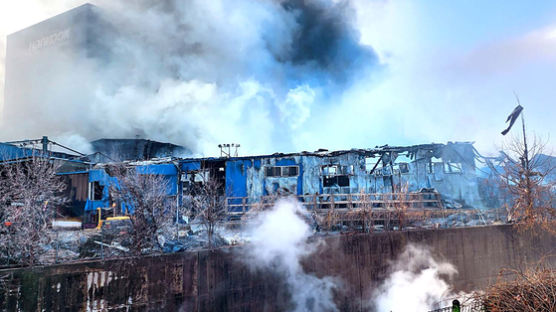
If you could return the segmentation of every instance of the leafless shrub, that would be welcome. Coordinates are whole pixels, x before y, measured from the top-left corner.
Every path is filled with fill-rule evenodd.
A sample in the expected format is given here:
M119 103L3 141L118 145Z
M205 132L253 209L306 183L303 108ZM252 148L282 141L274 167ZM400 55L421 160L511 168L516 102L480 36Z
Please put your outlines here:
M510 273L516 278L510 281L501 278L495 284L490 286L484 293L477 295L476 301L482 302L487 311L523 312L550 311L556 311L556 270L549 268L541 266L527 271L509 270L501 273Z
M157 235L168 233L174 221L175 209L176 206L168 195L169 185L168 181L164 176L155 174L148 172L138 172L137 168L127 168L121 165L110 167L110 173L117 178L119 184L111 187L111 192L113 197L131 212L130 219L132 224L131 235L131 251L138 255L157 246Z
M410 201L410 197L407 184L403 184L405 185L396 186L391 194L389 199L385 201L385 205L387 210L391 213L396 220L399 228L401 230L406 226L408 214L408 210L411 204Z
M555 233L556 205L554 198L556 187L555 183L546 179L551 173L556 165L545 154L545 144L537 137L533 137L533 141L526 145L523 139L515 137L503 148L506 157L500 179L502 189L510 194L510 203L506 205L508 212L508 220L516 223L523 229L530 230L543 229Z
M330 199L327 203L328 207L325 211L325 213L320 212L316 211L314 217L315 222L316 222L320 230L327 231L332 231L338 228L340 218L345 216L345 214L342 217L340 214L336 209L334 194L330 194Z
M325 215L321 218L322 222L321 228L325 230L326 231L331 231L335 229L335 228L338 224L339 217L339 213L335 211L335 208L332 208L327 211L326 215Z
M347 228L348 232L355 232L361 230L361 222L360 213L359 211L354 209L349 209L351 210L346 211L341 214L341 217L340 222Z
M225 199L224 195L221 192L221 186L215 179L207 178L200 183L193 186L190 192L190 204L191 214L195 220L200 221L206 231L209 247L212 248L213 244L214 234L217 228L225 219L227 215Z
M14 262L27 265L33 265L38 261L38 257L44 252L43 246L50 242L50 236L46 234L56 213L56 208L68 200L62 195L66 185L56 173L61 164L53 160L44 157L32 156L27 158L0 165L0 245L1 255Z
M350 200L351 204L349 205L350 209L349 209L341 215L341 221L347 222L347 226L350 231L354 231L369 232L373 230L373 212L372 208L371 195L367 194L362 189L357 195L353 195Z
M372 232L374 227L373 209L370 195L363 190L361 190L359 194L359 199L360 203L358 208L360 220L362 221L363 229L366 232Z

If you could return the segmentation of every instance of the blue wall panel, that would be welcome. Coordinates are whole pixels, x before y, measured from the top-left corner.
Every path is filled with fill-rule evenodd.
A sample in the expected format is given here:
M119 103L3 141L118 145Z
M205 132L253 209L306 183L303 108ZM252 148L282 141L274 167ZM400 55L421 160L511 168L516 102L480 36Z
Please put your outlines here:
M230 160L226 162L226 197L247 197L247 169L253 166L252 160ZM242 199L238 199L230 200L229 203L232 204L240 204Z
M12 160L20 158L27 157L31 156L33 154L33 150L25 148L20 148L16 146L9 144L0 143L0 159L1 161L5 161Z
M187 160L189 161L184 161L180 162L180 165L181 171L186 172L194 170L200 170L201 166L201 162L198 160Z
M177 189L177 183L178 179L177 174L177 167L173 164L151 164L149 165L137 166L136 169L139 174L153 174L160 175L164 176L167 183L167 189L166 191L167 195L174 196L178 194Z

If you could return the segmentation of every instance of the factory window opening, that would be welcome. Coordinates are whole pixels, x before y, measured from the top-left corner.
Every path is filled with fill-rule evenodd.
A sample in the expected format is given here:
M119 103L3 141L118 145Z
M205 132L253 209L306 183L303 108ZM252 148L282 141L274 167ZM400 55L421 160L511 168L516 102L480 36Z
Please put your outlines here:
M462 164L459 162L445 162L444 165L444 172L447 173L462 173L463 171Z
M428 162L426 165L426 170L427 174L433 174L434 172L434 166L432 162Z
M183 192L188 193L194 192L196 188L200 188L207 182L210 177L210 171L207 169L200 170L192 170L181 174L180 180L182 187Z
M350 185L349 176L347 175L338 175L334 176L324 176L323 179L323 187L349 187Z
M436 164L441 164L443 163L442 158L432 157L431 157L429 161L429 162L426 163L426 170L427 174L434 174L435 172L435 168ZM439 170L442 171L442 169Z
M367 173L371 173L371 171L373 171L372 173L376 174L377 170L382 168L381 163L380 164L381 157L365 157L365 170Z
M193 177L193 182L196 184L203 184L209 180L210 174L209 170L208 169L204 169L202 170L191 172L191 173Z
M321 167L321 171L322 175L326 177L330 177L344 175L349 176L347 175L352 175L354 171L354 166L352 165L347 166L335 164L331 164L333 165L326 165Z
M399 172L402 174L408 174L409 172L409 164L405 162L401 162L403 163L399 163L398 166Z
M265 175L268 177L277 177L281 176L281 168L276 166L270 166L265 168Z
M99 181L94 181L96 182L92 182L92 200L98 201L103 199L103 192L104 188L100 183Z
M266 167L265 168L265 175L268 177L295 177L299 175L299 166L268 166Z

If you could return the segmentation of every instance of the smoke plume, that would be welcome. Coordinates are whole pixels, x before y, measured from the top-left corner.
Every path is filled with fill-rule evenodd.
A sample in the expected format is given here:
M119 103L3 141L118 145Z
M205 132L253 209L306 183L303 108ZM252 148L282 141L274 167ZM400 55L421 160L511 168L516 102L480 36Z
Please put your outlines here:
M337 286L337 281L330 277L319 278L304 271L301 265L301 260L305 257L310 256L317 246L306 241L311 234L310 226L300 217L302 206L294 199L283 199L278 201L272 209L259 215L253 226L249 231L251 241L248 248L250 263L260 270L269 270L282 274L286 280L293 304L292 311L337 311L332 292Z
M429 250L426 247L409 244L391 268L392 272L375 292L371 304L371 308L376 311L425 311L449 305L445 301L451 294L451 288L445 279L449 278L458 273L452 264L444 262L440 262L433 258Z
M354 13L348 1L318 0L286 0L190 1L164 0L114 1L96 0L93 11L96 18L87 21L90 39L85 46L69 49L59 49L53 54L40 50L33 61L43 64L41 74L24 78L33 91L21 98L7 98L2 136L19 137L37 137L45 134L56 137L81 136L88 140L104 137L144 137L181 144L198 154L215 153L216 143L241 142L245 152L268 152L294 150L293 138L296 131L306 126L317 110L329 107L355 80L377 68L377 57L372 48L359 44L359 34L353 23ZM33 109L19 103L32 103Z

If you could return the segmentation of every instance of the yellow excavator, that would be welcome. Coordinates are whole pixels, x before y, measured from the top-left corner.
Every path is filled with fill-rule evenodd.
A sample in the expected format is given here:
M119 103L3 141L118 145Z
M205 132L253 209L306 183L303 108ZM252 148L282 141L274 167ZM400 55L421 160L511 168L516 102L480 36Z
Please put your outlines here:
M125 223L129 222L130 218L129 216L119 216L107 217L107 218L103 220L102 217L102 208L97 208L98 214L98 223L96 228L97 230L101 230L105 224L110 225L108 224L125 222ZM113 204L112 209L116 208L115 207L115 204Z

